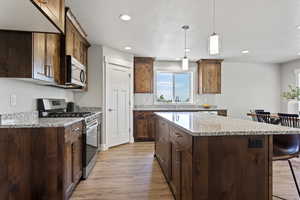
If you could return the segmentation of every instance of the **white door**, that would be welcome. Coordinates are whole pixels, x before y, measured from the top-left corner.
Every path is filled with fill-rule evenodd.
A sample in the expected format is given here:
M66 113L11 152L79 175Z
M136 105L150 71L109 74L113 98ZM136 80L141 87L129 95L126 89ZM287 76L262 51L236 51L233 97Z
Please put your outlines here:
M129 141L130 135L130 108L129 104L130 96L130 73L128 69L111 64L109 64L108 71L108 90L107 92L108 96L107 100L108 110L107 114L108 116L108 146L110 147L130 142Z

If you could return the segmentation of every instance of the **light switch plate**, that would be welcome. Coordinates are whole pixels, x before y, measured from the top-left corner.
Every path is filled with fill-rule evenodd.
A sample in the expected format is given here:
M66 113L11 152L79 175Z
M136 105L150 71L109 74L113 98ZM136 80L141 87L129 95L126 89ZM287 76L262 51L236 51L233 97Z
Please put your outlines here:
M10 105L12 106L16 106L17 102L17 98L15 94L14 94L10 96Z

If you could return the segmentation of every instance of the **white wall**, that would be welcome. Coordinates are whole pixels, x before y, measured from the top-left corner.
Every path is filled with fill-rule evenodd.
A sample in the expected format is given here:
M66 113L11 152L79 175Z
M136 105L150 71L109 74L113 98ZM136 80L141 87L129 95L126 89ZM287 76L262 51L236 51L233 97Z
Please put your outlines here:
M280 95L281 91L280 78L280 69L279 65L273 64L243 63L223 62L222 67L222 95L201 95L195 94L195 98L194 103L199 105L205 103L216 105L220 108L227 108L230 116L241 118L247 118L246 114L251 109L257 109L262 108L271 112L280 112ZM153 105L153 94L135 94L135 105ZM167 62L161 61L154 64L155 66L163 66L167 68L174 66L174 62ZM180 62L176 63L180 66Z
M279 65L273 64L241 63L232 63L224 62L222 65L222 95L216 95L215 104L221 107L227 108L230 116L242 118L247 118L246 113L251 109L264 109L267 111L274 113L280 111L280 69Z
M36 98L61 98L66 99L69 101L73 101L73 92L58 88L47 86L43 86L28 82L12 79L0 78L0 95L1 93L0 102L0 113L26 112L32 111L36 110ZM16 106L10 106L10 96L15 94L17 98L17 102Z
M86 92L75 92L75 100L78 105L86 107L102 107L102 100L103 96L102 92L103 82L103 50L102 46L96 45L94 45L89 48L88 57L88 91Z
M295 70L299 70L300 68L300 60L294 60L296 61L291 61L280 65L281 83L281 94L286 91L288 91L288 85L297 86L297 76L295 72ZM287 112L287 100L286 100L283 98L281 98L281 112Z

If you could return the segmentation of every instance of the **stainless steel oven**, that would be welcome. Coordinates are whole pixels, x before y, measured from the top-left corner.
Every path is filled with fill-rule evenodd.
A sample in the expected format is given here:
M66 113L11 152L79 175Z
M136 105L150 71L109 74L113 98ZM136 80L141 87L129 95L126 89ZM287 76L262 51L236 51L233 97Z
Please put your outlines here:
M85 147L85 151L83 157L83 178L86 179L94 166L96 162L97 157L96 156L98 151L99 132L100 123L98 121L97 116L91 116L87 118L86 119L84 137L83 137L85 141L84 143Z
M66 56L67 68L67 80L66 85L70 86L85 87L86 85L86 76L87 78L86 70L86 66L85 66L72 56Z

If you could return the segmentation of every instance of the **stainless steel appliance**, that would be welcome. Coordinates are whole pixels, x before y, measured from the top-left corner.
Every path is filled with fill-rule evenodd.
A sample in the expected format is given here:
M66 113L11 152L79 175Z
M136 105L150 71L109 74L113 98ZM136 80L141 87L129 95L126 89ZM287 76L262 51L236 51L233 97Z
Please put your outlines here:
M62 117L66 118L73 117L77 117L84 118L83 139L83 157L82 155L83 160L82 165L83 163L83 179L86 179L93 168L96 162L96 158L99 147L99 143L101 131L101 118L98 114L91 112L66 112L67 108L66 100L62 99L37 99L37 105L40 117L46 117L57 118Z
M66 85L68 86L81 87L85 87L86 85L86 76L87 78L86 70L86 66L85 66L72 56L66 56L67 68L67 80Z

